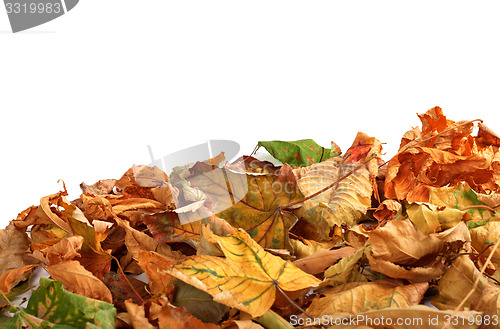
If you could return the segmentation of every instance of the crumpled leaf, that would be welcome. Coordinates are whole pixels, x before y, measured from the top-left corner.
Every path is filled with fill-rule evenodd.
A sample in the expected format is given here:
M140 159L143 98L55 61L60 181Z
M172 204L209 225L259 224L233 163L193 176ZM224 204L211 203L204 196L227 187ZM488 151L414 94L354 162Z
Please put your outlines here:
M127 172L123 174L121 178L116 182L115 187L122 190L129 186L155 187L159 187L164 186L167 181L168 183L168 177L162 170L155 166L151 167L144 165L133 165Z
M442 261L437 257L448 245L448 243L458 243L457 248L470 240L470 236L466 225L462 222L451 228L439 233L425 234L418 229L408 218L390 221L383 227L379 227L365 233L369 236L371 247L371 251L366 254L370 264L371 269L393 278L407 279L411 282L424 282L429 281L438 277L444 273Z
M318 285L320 281L314 277L300 270L289 261L285 261L264 251L248 234L239 229L231 236L220 237L208 232L204 235L212 242L218 242L227 258L222 258L211 256L193 256L176 264L171 268L164 271L183 281L211 294L217 302L242 310L254 316L261 316L271 307L275 299L277 287L285 291L293 291Z
M391 220L394 218L401 207L400 203L394 200L388 199L386 199L377 207L373 214L373 218L374 216L379 222L383 222Z
M154 212L163 211L169 207L169 205L165 205L161 202L154 199L143 198L135 197L131 198L121 195L100 195L96 196L82 195L81 197L86 216L88 216L89 220L97 220L113 222L113 219L117 216L127 217L132 223L138 222L136 217L140 217L142 213L141 211Z
M112 304L107 303L75 294L67 291L63 289L62 283L41 277L40 280L40 288L32 293L26 309L17 309L12 320L6 328L22 328L19 326L28 326L34 329L50 328L59 329L75 328L76 329L114 329L116 310Z
M27 234L23 230L16 228L13 224L9 224L6 228L0 231L0 275L4 275L3 277L4 281L8 276L8 281L2 282L0 288L4 293L8 293L13 285L25 280L30 276L33 271L33 265L39 263L36 259L26 254L29 249L29 243Z
M494 176L496 163L494 145L478 147L475 140L471 135L475 120L456 122L446 119L440 107L436 107L419 116L422 122L422 132L414 129L403 137L400 149L397 155L389 161L385 183L385 197L401 200L405 199L410 202L429 202L429 186L436 187L453 186L463 181L467 182L475 191L483 193L491 191L498 191L499 185ZM483 145L486 140L482 139Z
M117 181L116 179L106 179L104 180L100 180L92 185L88 185L82 182L80 185L83 194L103 195L107 194L111 194L112 191Z
M367 211L371 204L374 182L378 169L375 158L364 166L360 167L336 186L304 202L303 206L296 211L297 215L314 226L317 230L321 238L326 239L329 235L330 229L336 226L349 226L357 222ZM359 133L351 148L344 157L336 157L295 171L298 181L299 188L303 195L307 196L312 195L330 185L355 169L359 163L377 155L381 152L380 142L363 134ZM357 145L367 139L370 143Z
M72 260L81 256L79 252L83 244L84 238L81 236L72 236L65 238L53 245L45 248L33 251L32 256L47 265L52 265L60 263L64 261Z
M324 315L331 315L339 313L345 313L356 314L372 310L387 308L403 308L419 304L429 286L427 282L402 286L386 283L373 282L365 283L354 282L337 286L321 294L319 298L315 298L312 302L307 311L310 316L319 318Z
M305 140L291 141L259 141L257 147L264 147L272 156L280 161L284 164L288 164L301 167L310 165L314 163L318 163L332 157L331 150L320 146L311 139L303 139ZM335 152L332 156L336 156Z
M180 258L180 253L173 252L170 246L164 243L157 243L153 238L146 234L131 227L129 222L118 218L115 218L117 224L125 230L125 244L128 250L136 261L139 261L140 255L140 251L148 251L153 250L157 253L175 258Z

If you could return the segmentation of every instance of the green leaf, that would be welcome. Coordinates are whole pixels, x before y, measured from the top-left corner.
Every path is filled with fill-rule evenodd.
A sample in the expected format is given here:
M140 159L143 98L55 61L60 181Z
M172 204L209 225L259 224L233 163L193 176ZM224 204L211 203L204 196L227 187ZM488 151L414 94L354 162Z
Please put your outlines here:
M308 166L314 163L317 163L332 157L331 150L320 146L311 139L303 139L305 140L291 141L259 141L257 147L263 147L274 157L283 163L287 163L296 166ZM337 155L335 152L333 155Z
M23 324L28 324L34 329L48 328L63 329L115 329L115 322L116 310L112 304L89 298L69 292L63 289L61 282L56 281L41 277L40 280L40 288L33 292L26 309L13 309L14 316L5 328L22 328Z

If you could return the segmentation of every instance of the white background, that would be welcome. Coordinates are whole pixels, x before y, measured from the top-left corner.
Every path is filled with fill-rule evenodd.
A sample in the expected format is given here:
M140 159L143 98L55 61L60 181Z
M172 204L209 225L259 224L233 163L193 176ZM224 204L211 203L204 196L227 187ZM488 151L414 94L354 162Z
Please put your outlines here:
M249 154L259 140L312 138L327 148L333 139L345 151L360 130L386 143L387 159L396 152L403 132L420 123L416 115L436 105L441 106L450 120L483 118L489 127L500 133L500 89L499 6L497 1L272 1L253 1L82 0L73 10L58 19L25 32L12 34L5 10L0 6L0 107L2 115L0 130L0 223L3 227L22 210L61 188L56 181L64 179L72 198L78 197L80 182L92 183L100 179L120 177L132 164L149 163L148 144L158 157L213 139L231 139L242 144L241 154Z

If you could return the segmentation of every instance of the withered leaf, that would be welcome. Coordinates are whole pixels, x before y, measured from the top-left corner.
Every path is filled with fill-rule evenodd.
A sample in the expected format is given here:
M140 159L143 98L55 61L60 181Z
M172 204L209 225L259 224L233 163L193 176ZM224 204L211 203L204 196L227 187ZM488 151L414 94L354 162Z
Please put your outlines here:
M266 174L262 175L244 174L222 169L211 170L190 179L191 185L199 189L205 193L212 205L212 211L219 217L224 219L234 227L245 229L255 241L265 248L282 249L290 249L288 232L298 219L290 210L281 208L287 205L300 200L304 197L298 188L290 166L286 164L281 169L279 175Z
M56 280L62 282L66 290L91 298L101 300L109 303L113 302L112 294L105 284L82 266L78 261L72 260L70 261L63 262L45 267L46 271Z
M6 282L2 282L1 289L4 293L8 293L13 285L14 285L21 281L26 280L33 271L33 266L39 262L36 259L26 254L29 249L29 243L27 234L22 230L16 228L13 224L9 224L6 229L0 230L0 275L6 274L3 278Z
M428 288L428 283L421 283L403 286L398 286L393 284L373 282L367 283L359 283L355 282L337 286L321 294L321 297L314 300L306 311L313 317L320 317L324 315L332 315L338 313L347 313L356 314L372 310L388 308L403 308L419 304Z

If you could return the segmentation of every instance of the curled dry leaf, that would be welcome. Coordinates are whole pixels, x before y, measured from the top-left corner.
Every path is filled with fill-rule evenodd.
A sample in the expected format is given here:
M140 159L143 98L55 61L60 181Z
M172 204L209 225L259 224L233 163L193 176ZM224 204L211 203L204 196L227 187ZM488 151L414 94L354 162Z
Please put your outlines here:
M337 185L318 195L304 202L303 206L296 211L297 215L317 228L318 232L322 238L327 238L332 227L345 225L349 226L357 222L367 211L371 204L371 198L378 170L376 158L370 161L364 166L357 168L358 164L380 154L381 150L380 142L363 134L359 133L355 141L344 157L336 157L295 171L298 181L299 188L303 195L309 196L327 187L352 171L355 171Z
M425 234L420 231L408 218L390 221L386 226L365 232L370 237L371 245L371 251L367 253L371 269L393 278L407 279L411 282L426 282L441 276L444 272L444 265L437 257L445 248L447 243L457 241L461 246L471 239L465 223L461 222L454 227L440 233Z
M65 289L80 295L95 299L101 300L110 303L113 301L111 293L105 284L82 266L78 261L70 260L72 261L67 261L45 267L45 269L54 279L63 283Z
M419 201L425 202L429 201L429 186L436 187L453 186L463 181L467 182L475 191L483 193L499 190L499 184L494 173L496 167L495 150L492 144L485 145L487 139L481 138L480 143L482 147L477 146L476 138L470 136L476 120L455 122L446 119L440 107L436 107L419 116L422 122L422 134L414 130L404 136L399 153L389 161L385 183L385 197L401 200L405 199L410 202Z
M103 195L107 194L111 194L115 185L117 181L116 179L106 179L104 180L100 180L92 185L88 185L82 182L80 185L83 194Z
M326 268L331 266L337 262L338 260L349 256L355 253L357 249L347 246L339 249L329 250L324 250L311 255L300 259L293 262L293 264L303 271L310 274L315 275L323 272Z
M401 208L401 204L395 200L387 199L382 202L376 209L373 214L373 215L379 222L383 222L391 220L395 217L397 213Z
M373 282L366 283L355 282L337 286L321 294L319 298L315 298L306 311L313 317L320 317L324 315L333 315L341 313L345 313L356 314L368 311L389 308L404 308L419 304L429 286L428 282L402 286L398 286L393 284Z
M83 244L84 238L81 236L70 236L53 245L43 249L36 250L32 253L33 257L37 259L46 265L54 265L60 263L64 261L72 260L81 256L79 252Z
M0 274L5 281L1 284L0 288L4 293L8 293L13 285L28 278L33 271L33 265L39 263L36 259L26 254L29 249L29 242L27 234L24 231L17 228L11 223L7 228L0 230Z

